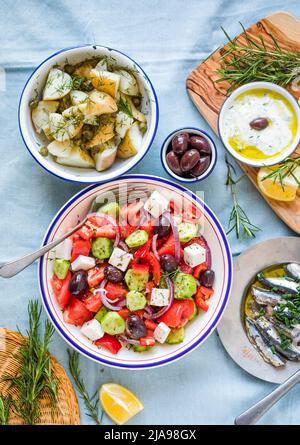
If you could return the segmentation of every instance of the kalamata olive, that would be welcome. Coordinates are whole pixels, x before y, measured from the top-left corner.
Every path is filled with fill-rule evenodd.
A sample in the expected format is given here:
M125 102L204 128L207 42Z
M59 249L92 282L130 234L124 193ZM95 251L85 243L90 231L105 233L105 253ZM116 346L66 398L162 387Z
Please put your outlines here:
M191 148L198 150L201 154L203 153L207 154L211 154L211 147L207 139L202 136L196 135L194 135L190 137L190 144Z
M182 175L182 171L180 167L180 163L179 159L175 153L173 152L175 151L169 151L171 152L167 153L166 158L169 168L176 174L180 176Z
M104 274L107 280L114 283L122 282L124 277L124 275L122 271L111 265L108 265L104 270Z
M269 122L267 118L263 118L259 117L260 118L253 119L249 124L251 128L259 131L265 129L269 124Z
M186 151L182 157L180 163L181 170L184 172L190 171L198 162L200 159L200 155L198 151L194 149L189 149L191 150Z
M206 171L210 164L211 160L212 159L208 156L204 156L202 157L201 157L197 164L191 169L190 174L195 177L197 177L201 175Z
M214 282L215 274L213 270L209 269L208 269L204 271L203 271L200 276L200 282L203 286L211 288L213 286Z
M130 315L129 315L126 321L126 329L131 338L138 340L142 337L148 336L147 335L147 329L144 322L138 315L132 314Z
M69 284L69 289L70 293L76 296L77 296L83 293L88 288L87 273L87 272L83 270L78 270L80 271L75 272Z
M165 254L160 257L161 268L162 267L164 271L168 272L172 272L176 270L178 266L178 264L174 256L170 254Z
M158 239L162 238L170 234L171 228L169 220L164 216L161 216L159 219L158 223L154 228L154 234L156 234L158 235Z
M189 142L189 134L187 133L182 132L174 136L172 140L172 145L173 151L177 154L181 155L182 154L187 150Z

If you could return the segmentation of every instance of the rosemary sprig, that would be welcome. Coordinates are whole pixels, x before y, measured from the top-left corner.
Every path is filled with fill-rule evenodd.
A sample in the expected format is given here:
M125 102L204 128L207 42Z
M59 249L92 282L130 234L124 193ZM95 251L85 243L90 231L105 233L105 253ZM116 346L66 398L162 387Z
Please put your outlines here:
M98 397L97 399L98 391L92 396L89 395L87 391L83 380L81 374L79 367L79 353L75 351L68 350L69 364L69 368L73 378L75 382L76 387L80 394L80 396L83 400L86 408L87 415L92 418L97 425L101 425L101 418L99 418L98 405Z
M12 399L10 395L8 396L4 396L0 395L0 425L7 425L9 420L10 413L10 409L12 405Z
M237 237L239 240L242 231L242 236L247 236L251 238L255 238L255 232L260 230L258 227L251 223L246 213L237 201L236 186L238 183L244 176L237 179L232 178L236 173L234 166L230 162L225 154L225 160L227 168L227 172L226 185L230 187L233 202L233 206L230 214L229 221L229 228L227 234L232 233L230 232L235 231Z
M28 424L35 424L40 418L40 407L39 402L46 392L50 395L52 410L54 410L54 405L57 400L58 381L53 374L50 355L48 349L54 330L48 319L45 323L43 336L40 335L40 325L41 307L37 301L31 301L28 306L29 324L29 328L27 332L28 337L18 351L17 356L21 364L20 368L17 375L6 375L2 379L10 382L12 387L16 389L18 393L18 399L13 402L15 412Z
M216 71L221 76L216 82L228 81L231 85L226 93L230 93L235 87L254 81L267 81L286 86L300 74L299 70L300 64L300 52L283 50L280 46L278 42L272 34L268 34L271 39L271 43L267 45L263 36L259 34L259 41L254 40L247 32L241 23L244 33L245 43L238 43L237 38L231 39L227 32L222 28L228 40L227 48L221 57L221 68Z
M274 167L272 167L272 171L268 174L262 178L263 181L267 179L273 179L274 182L279 182L284 191L285 185L284 183L286 178L291 177L295 180L298 186L300 186L300 182L295 174L295 170L300 166L300 155L293 157L289 157L284 160L278 164Z

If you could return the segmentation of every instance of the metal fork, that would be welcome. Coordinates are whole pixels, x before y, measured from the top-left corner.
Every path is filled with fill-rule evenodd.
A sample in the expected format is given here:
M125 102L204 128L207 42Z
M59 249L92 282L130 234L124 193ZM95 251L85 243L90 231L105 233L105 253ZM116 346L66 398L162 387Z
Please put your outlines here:
M88 220L86 215L78 224L58 239L49 243L41 248L31 253L12 261L0 263L0 276L4 278L11 278L23 270L30 265L36 260L54 248L75 232L77 230ZM122 205L127 202L128 195L130 192L130 202L134 202L134 200L142 199L149 194L149 186L142 184L135 185L133 184L126 184L126 187L122 186L109 191L115 195L117 201ZM88 214L92 212L96 212L105 200L105 193L99 195L92 201Z

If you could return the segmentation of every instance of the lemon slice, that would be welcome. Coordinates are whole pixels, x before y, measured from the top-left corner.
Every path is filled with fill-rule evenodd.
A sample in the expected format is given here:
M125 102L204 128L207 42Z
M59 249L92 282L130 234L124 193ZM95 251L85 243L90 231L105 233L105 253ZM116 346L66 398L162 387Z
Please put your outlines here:
M276 166L270 167L264 167L260 168L257 178L258 185L261 191L267 196L275 200L284 201L292 201L295 199L298 187L297 181L294 177L290 176L285 177L283 181L283 186L278 180L274 181L274 178L263 179L267 176L273 171ZM299 176L296 173L295 177Z
M108 383L101 386L100 390L99 395L100 402L103 408L106 413L116 424L121 425L140 412L144 407L138 398L130 391L124 387L118 384Z

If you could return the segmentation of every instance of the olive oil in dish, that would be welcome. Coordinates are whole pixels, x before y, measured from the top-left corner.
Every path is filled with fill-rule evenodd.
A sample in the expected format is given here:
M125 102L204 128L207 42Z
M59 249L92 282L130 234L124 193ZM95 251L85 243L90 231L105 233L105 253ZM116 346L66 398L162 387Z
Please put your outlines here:
M298 126L296 114L292 106L286 98L280 93L264 88L262 89L254 88L239 94L226 111L224 118L224 136L230 146L243 157L253 160L263 160L272 158L289 149L295 138L297 132Z

